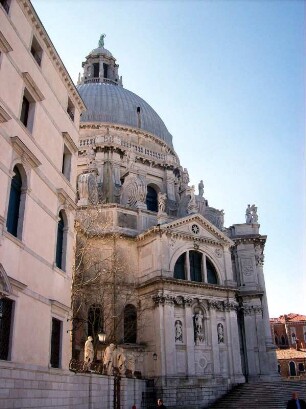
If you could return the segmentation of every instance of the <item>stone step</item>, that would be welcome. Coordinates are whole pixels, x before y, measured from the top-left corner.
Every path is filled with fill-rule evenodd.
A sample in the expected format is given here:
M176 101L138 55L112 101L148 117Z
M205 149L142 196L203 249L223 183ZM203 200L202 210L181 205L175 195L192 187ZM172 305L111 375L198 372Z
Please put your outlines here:
M213 404L208 407L212 409L246 409L244 408L252 409L265 408L278 409L282 409L286 408L286 403L291 397L293 391L297 391L302 399L306 400L306 380L294 381L288 381L283 380L276 382L266 382L242 384L234 388L227 394Z

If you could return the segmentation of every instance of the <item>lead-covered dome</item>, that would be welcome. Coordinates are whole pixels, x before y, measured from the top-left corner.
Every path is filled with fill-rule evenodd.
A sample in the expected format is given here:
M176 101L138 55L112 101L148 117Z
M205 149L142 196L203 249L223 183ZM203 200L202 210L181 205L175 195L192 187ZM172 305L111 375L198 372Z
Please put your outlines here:
M151 106L136 94L117 85L110 84L106 82L100 82L96 83L86 83L78 86L78 90L88 110L81 115L81 122L105 122L129 126L134 128L138 128L151 133L164 141L172 148L172 136L168 131L164 123Z

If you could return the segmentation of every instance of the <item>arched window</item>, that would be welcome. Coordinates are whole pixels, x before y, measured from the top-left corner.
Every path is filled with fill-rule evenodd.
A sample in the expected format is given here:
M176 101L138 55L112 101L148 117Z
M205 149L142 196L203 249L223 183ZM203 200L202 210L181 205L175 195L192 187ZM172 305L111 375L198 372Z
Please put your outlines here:
M182 253L176 262L174 269L174 278L181 279L186 279L185 271L186 253Z
M202 255L200 252L194 251L189 251L190 272L190 277L191 281L199 282L203 282L202 275Z
M156 212L158 211L158 206L157 193L155 189L153 187L149 186L148 185L147 190L146 200L147 210L148 210Z
M137 339L137 314L136 307L130 304L129 304L125 306L124 311L124 342L127 343L136 343Z
M65 225L63 211L60 211L57 231L57 235L56 256L56 266L60 269L64 269L64 258L65 254L64 249L64 231Z
M213 264L205 255L198 251L193 250L189 250L179 256L174 266L174 278L181 279L187 279L196 282L206 282L210 284L218 284L218 277L216 269Z
M292 376L296 376L296 367L295 362L291 361L289 363L289 375Z
M11 183L8 211L7 220L7 231L13 235L13 236L17 237L19 236L18 231L21 226L22 222L22 218L20 217L21 211L21 199L23 183L22 182L22 177L19 170L16 165L13 170L14 174Z
M92 336L93 339L96 339L98 334L102 332L103 330L104 325L103 318L103 312L101 306L98 304L94 304L92 305L91 305L88 311L87 324L87 334L88 336Z
M211 261L207 258L206 257L206 261L207 277L207 282L211 284L218 284L217 273L215 268Z

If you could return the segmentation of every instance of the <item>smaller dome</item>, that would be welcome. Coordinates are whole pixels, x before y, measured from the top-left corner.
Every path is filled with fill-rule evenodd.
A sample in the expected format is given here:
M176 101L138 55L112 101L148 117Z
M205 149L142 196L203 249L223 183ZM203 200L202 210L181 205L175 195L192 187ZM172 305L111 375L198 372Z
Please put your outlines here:
M110 51L106 49L103 47L99 47L91 51L89 55L104 55L108 57L113 57Z

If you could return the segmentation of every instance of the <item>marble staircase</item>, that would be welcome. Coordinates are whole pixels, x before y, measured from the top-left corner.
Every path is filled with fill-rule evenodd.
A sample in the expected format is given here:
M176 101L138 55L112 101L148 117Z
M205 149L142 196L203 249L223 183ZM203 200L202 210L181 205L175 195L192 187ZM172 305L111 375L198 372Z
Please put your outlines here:
M306 400L306 379L297 381L295 380L283 380L276 382L249 383L240 385L231 390L228 394L217 400L214 404L209 406L210 409L254 409L262 408L267 409L285 409L287 402L291 397L293 391L297 391L300 398Z

